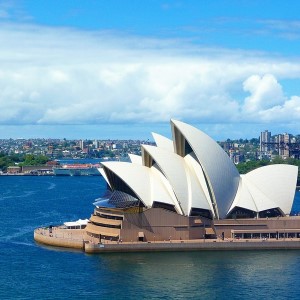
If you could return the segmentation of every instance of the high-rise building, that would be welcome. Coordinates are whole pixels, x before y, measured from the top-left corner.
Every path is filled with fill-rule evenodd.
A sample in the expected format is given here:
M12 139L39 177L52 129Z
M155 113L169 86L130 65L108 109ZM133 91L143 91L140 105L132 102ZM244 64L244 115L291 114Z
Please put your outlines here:
M99 143L98 140L95 139L93 142L94 147L97 148L99 147Z
M286 133L284 133L283 136L284 142L285 144L289 144L290 142L290 138L291 140L290 134Z
M276 137L276 142L278 145L278 151L279 155L289 157L289 145L291 137L290 134L286 133L282 134L278 134L277 139Z
M261 132L260 139L260 151L262 152L266 152L270 151L271 148L269 142L270 144L271 138L271 132L270 132L267 130L263 131L265 132Z
M82 149L84 149L84 141L83 140L79 140L79 147Z

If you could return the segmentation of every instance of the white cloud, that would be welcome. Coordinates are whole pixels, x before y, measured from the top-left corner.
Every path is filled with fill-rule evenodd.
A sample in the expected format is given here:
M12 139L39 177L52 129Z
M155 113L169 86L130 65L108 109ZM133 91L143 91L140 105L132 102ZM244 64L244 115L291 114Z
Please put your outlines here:
M283 121L285 120L288 124L292 119L292 122L297 122L300 118L300 97L298 96L294 96L287 100L281 105L278 105L265 110L263 110L259 112L260 116L261 119L268 122L273 121L278 122Z
M250 92L250 96L245 98L242 115L243 115L250 121L269 123L299 123L300 117L300 96L292 96L291 98L287 98L284 94L281 86L273 75L268 74L263 76L253 75L246 79L243 84L244 90Z
M251 76L244 81L243 86L244 90L251 93L252 96L246 97L244 107L245 111L250 113L259 111L259 110L271 108L275 105L280 104L284 101L284 97L281 85L279 84L274 76L270 74L263 75L265 76L253 75Z
M77 31L65 28L52 28L33 26L25 27L3 24L0 28L0 124L98 124L110 122L160 122L167 121L172 117L192 121L207 123L256 122L286 121L285 113L293 111L289 117L289 122L298 122L300 105L298 96L290 97L286 96L279 81L300 78L300 61L291 61L256 53L218 49L205 49L180 40L159 40L125 36L110 32L91 32Z

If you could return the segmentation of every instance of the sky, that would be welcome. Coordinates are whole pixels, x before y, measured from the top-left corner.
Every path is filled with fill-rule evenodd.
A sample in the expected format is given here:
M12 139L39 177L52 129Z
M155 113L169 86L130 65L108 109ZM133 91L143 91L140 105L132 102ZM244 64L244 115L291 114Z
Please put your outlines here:
M285 133L300 134L300 1L259 0L173 0L84 0L0 0L0 138L27 138L108 139L151 139L151 131L171 137L170 118L181 120L197 127L217 140L258 137L261 131L268 129L272 134Z

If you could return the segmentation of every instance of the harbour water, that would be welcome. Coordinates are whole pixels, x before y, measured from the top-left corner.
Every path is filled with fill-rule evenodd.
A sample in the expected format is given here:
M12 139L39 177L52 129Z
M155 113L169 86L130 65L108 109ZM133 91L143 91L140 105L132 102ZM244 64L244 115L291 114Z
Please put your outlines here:
M34 228L54 224L60 224L66 221L89 218L93 210L93 201L102 195L106 187L102 177L4 176L0 176L0 271L0 299L250 299L299 299L300 291L300 251L291 250L277 251L185 252L163 253L122 253L95 255L88 255L83 252L49 248L35 244L33 237ZM297 192L293 211L300 211L300 193Z

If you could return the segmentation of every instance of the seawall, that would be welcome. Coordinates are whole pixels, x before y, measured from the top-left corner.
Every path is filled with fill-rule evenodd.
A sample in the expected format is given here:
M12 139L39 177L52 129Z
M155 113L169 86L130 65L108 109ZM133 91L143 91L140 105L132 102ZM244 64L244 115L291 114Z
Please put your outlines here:
M213 250L257 250L294 249L300 249L300 241L268 241L260 240L258 241L210 241L202 242L204 241L194 242L176 242L154 243L130 243L108 244L99 244L85 243L85 252L90 253L120 252L136 252L159 251L190 251Z
M65 231L63 233L60 229L60 233L59 234L54 231L53 234L49 234L46 229L39 228L34 231L34 240L39 243L52 246L59 247L78 249L84 250L84 242L82 237L80 236L75 238L71 236L69 232Z
M165 251L188 251L217 250L221 251L240 250L254 250L289 249L300 249L300 239L296 238L292 239L284 239L278 240L274 239L266 240L262 239L252 240L226 240L224 241L219 239L213 240L176 240L160 242L119 242L105 241L105 243L94 243L93 240L87 240L83 230L76 229L76 230L56 228L55 226L53 230L50 234L49 229L39 228L34 231L34 240L39 243L56 247L79 249L87 253L123 252L142 252Z

